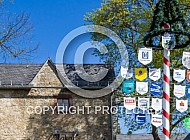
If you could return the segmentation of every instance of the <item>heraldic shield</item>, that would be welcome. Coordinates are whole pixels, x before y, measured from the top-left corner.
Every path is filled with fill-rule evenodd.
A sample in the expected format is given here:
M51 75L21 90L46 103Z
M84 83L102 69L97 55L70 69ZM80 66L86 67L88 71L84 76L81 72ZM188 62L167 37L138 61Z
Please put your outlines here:
M139 49L138 58L139 62L140 62L145 65L146 65L152 62L152 48L141 48Z
M122 91L127 94L132 94L130 93L134 92L135 88L135 84L134 81L130 80L124 80L122 83Z
M152 114L151 122L154 126L158 127L162 125L162 115L156 114Z
M135 121L138 125L142 125L146 123L146 115L144 114L135 114Z
M190 69L190 52L183 52L182 62L183 66L184 66L189 69Z
M156 81L160 79L161 77L161 69L151 68L149 68L149 78L154 81Z
M142 81L146 79L147 77L147 68L135 68L135 78L139 80L140 81Z
M173 75L173 79L178 82L181 82L185 80L185 70L179 69L178 70L174 69Z
M170 35L171 36L162 36L162 46L164 49L171 50L175 47L175 41L174 36Z
M188 100L180 100L176 99L176 108L179 112L183 113L181 112L185 112L188 108Z

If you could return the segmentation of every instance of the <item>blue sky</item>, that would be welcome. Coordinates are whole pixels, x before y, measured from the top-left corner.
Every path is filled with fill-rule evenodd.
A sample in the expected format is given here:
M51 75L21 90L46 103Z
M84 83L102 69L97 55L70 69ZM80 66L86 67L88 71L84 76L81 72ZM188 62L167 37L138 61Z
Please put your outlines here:
M55 57L57 49L60 43L64 36L66 36L70 31L87 23L83 19L86 13L98 8L101 6L101 0L54 0L56 1L50 0L25 0L27 1L21 0L15 0L11 4L9 3L7 7L9 8L11 12L18 13L25 11L30 14L31 18L31 22L34 27L33 33L34 37L34 41L40 45L38 50L35 56L38 57L32 61L35 63L43 63L49 56L55 63ZM81 40L71 46L68 53L69 55L64 58L64 63L73 63L73 59L71 54L74 52L79 45L90 38L90 35L83 40ZM84 63L99 63L99 59L91 55L92 49L86 52Z

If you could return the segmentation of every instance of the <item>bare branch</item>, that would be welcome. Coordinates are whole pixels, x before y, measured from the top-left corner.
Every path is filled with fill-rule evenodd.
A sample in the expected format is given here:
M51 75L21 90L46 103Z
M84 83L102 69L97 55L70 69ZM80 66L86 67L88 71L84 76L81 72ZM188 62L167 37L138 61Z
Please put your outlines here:
M3 17L0 18L0 51L6 54L4 55L7 56L16 58L20 58L29 57L31 53L37 50L38 46L34 45L35 46L27 46L30 45L28 44L33 45L31 41L32 35L31 37L31 32L33 28L31 24L30 23L30 16L24 12L22 12L22 13L18 15L7 13L2 13Z
M190 112L188 113L180 118L179 117L178 121L175 122L171 127L171 132L173 129L174 128L182 121L188 116L190 115Z

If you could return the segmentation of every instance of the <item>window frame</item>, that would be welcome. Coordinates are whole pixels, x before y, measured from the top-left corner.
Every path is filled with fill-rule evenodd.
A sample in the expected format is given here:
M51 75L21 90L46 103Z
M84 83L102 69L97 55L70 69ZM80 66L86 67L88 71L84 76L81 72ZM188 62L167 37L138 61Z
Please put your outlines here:
M56 110L58 114L63 114L64 113L68 114L70 110L69 111L69 107L73 106L72 105L72 96L67 94L61 94L61 93L57 95L54 95L54 98L56 98ZM68 102L67 110L63 109L65 110L61 111L58 112L58 100L62 99L60 100L62 100L62 106L65 107L64 102L64 100L67 100Z

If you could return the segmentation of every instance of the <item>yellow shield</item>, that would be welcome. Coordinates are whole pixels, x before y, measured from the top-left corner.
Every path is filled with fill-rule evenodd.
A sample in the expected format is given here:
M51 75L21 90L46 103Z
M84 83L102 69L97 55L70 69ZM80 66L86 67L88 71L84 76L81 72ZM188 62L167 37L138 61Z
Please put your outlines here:
M135 68L135 78L139 80L140 81L142 81L146 79L147 77L147 68Z

